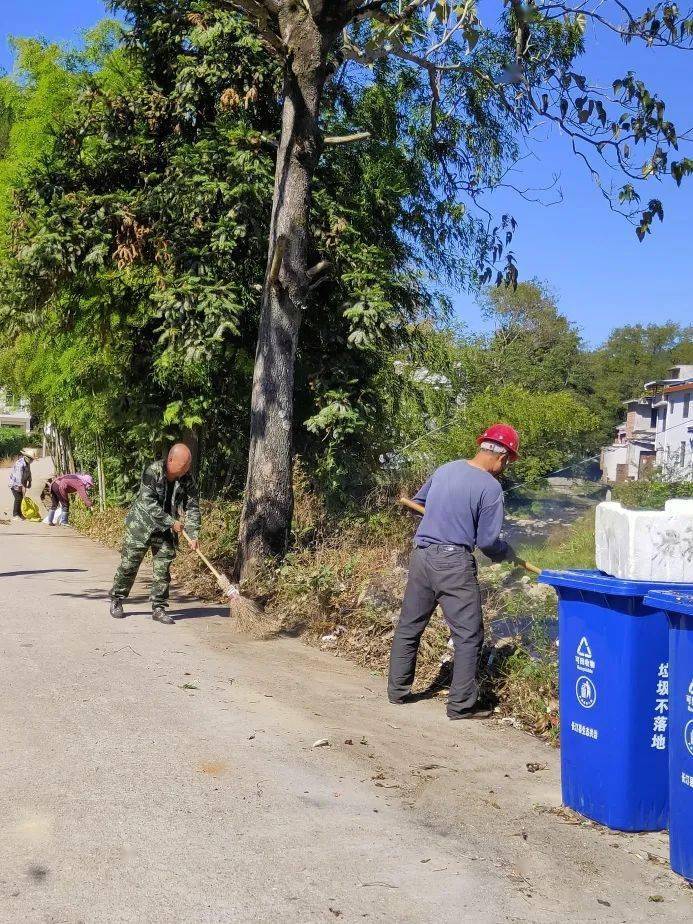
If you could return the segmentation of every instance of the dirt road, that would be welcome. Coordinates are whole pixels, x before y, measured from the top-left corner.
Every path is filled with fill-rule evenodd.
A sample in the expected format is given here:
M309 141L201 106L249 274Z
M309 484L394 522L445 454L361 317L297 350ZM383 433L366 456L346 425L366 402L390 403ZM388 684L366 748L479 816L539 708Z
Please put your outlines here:
M117 556L67 529L12 522L0 527L0 654L0 780L0 922L105 922L315 922L330 921L427 922L690 921L693 893L653 858L667 856L665 835L626 836L573 824L559 814L558 754L520 731L490 723L449 723L439 700L397 708L386 703L383 680L291 639L260 643L239 637L221 609L178 598L179 621L171 628L151 622L143 596L133 601L123 622L108 617L106 594ZM530 774L528 761L548 767ZM312 747L322 737L330 747Z

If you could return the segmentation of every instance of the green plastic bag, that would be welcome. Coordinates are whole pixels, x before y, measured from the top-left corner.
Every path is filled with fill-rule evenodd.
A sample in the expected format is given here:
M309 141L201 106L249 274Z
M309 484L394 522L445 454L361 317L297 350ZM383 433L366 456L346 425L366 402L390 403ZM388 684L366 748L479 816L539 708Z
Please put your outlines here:
M38 506L33 499L25 495L21 503L21 513L26 520L40 522L42 519Z

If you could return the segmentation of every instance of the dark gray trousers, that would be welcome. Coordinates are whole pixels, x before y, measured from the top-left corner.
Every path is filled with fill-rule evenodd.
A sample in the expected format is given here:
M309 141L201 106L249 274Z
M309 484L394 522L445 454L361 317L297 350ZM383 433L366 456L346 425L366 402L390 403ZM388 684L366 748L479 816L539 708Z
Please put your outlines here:
M388 695L391 701L399 701L410 692L414 680L417 654L421 637L437 604L441 605L445 619L451 630L454 648L454 666L447 707L447 714L453 717L474 705L478 697L477 668L483 641L483 628L480 591L477 578L477 565L471 551L466 548L440 544L416 549L411 554L408 579L399 620L393 639L389 668Z

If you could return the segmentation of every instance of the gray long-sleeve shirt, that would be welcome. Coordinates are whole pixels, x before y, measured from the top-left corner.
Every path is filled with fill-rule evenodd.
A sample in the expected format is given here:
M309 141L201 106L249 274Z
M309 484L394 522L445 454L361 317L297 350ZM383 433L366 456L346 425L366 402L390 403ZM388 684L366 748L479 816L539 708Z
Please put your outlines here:
M438 468L414 497L415 502L425 505L425 512L415 534L414 543L417 547L424 547L434 544L448 544L466 546L472 550L476 546L492 559L502 559L508 551L507 543L500 539L504 513L503 493L500 484L491 474L471 465L466 460L455 460Z

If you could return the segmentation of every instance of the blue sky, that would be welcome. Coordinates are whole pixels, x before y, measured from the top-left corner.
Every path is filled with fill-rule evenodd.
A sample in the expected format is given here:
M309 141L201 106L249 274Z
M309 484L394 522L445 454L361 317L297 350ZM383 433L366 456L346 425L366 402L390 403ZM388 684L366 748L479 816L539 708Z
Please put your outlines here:
M604 339L613 327L626 323L647 323L667 319L693 323L693 299L688 271L693 259L693 181L677 190L673 183L648 184L647 195L663 199L666 221L640 244L631 226L609 209L587 172L569 150L566 139L555 134L533 148L535 157L522 162L514 179L518 186L545 186L557 172L563 196L562 203L547 208L527 203L513 194L498 192L488 204L493 212L511 211L519 223L513 247L522 277L546 279L559 297L560 309L579 326L588 342L595 344ZM631 68L668 102L668 114L680 129L693 126L693 104L690 89L693 73L693 54L674 50L649 51L633 44L626 49L619 41L590 32L583 70L607 85ZM104 3L94 0L1 0L5 34L42 36L59 41L73 40L79 32L93 25L104 13ZM453 297L457 316L475 330L486 325L472 295L462 294ZM0 67L11 67L10 51L5 36L0 39Z

